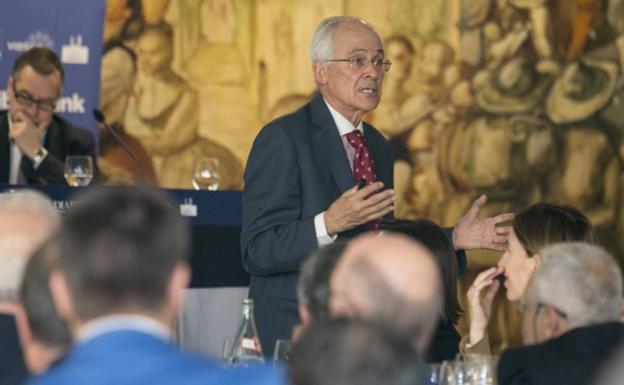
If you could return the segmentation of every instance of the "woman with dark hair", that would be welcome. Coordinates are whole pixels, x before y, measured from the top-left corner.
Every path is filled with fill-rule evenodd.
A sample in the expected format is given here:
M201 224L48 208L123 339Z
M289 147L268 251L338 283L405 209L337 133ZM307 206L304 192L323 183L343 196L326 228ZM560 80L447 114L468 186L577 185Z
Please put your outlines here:
M469 335L462 338L460 349L467 352L489 354L491 351L486 330L491 313L493 299L501 284L498 278L502 278L508 300L513 302L521 300L529 281L540 262L540 249L555 243L577 241L596 243L596 236L592 224L582 213L572 207L555 205L544 203L538 203L525 209L514 217L507 249L498 262L497 266L489 268L478 275L468 291L468 297L470 309L470 330Z
M443 229L433 222L426 220L411 221L393 220L383 222L382 227L386 230L406 235L419 242L429 249L437 261L441 272L444 291L444 300L441 312L441 318L428 351L426 359L430 362L440 362L444 360L454 359L458 351L460 336L455 327L462 312L457 296L457 280L459 272L457 257L451 241Z

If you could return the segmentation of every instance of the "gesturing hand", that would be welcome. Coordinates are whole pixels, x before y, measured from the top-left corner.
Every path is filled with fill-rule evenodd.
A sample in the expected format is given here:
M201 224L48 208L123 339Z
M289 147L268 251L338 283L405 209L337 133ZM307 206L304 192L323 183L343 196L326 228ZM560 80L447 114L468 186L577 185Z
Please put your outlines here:
M494 278L503 272L503 268L497 267L492 267L482 272L477 276L467 293L470 309L470 344L474 344L480 341L484 336L491 314L493 299L501 284ZM481 294L484 289L486 289L485 293Z
M493 217L484 219L480 219L478 215L481 208L487 201L487 195L481 195L472 205L466 213L458 222L453 231L453 243L456 250L489 249L497 251L504 251L507 243L509 234L511 230L511 226L497 226L514 218L514 213L506 213Z
M390 189L379 191L383 186L383 182L375 182L358 190L357 185L346 191L335 201L330 206L325 212L324 216L325 224L328 234L333 235L337 234L373 220L378 219L393 211L395 196L394 190Z

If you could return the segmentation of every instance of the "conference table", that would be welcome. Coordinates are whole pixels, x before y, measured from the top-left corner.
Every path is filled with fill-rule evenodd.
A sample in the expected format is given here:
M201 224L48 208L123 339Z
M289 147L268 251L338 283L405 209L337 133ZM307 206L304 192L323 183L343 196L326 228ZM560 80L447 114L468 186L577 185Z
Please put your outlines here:
M203 191L166 189L173 202L177 203L180 213L190 224L192 244L190 260L192 275L190 287L185 293L185 305L178 317L173 339L184 349L216 357L220 356L225 338L234 336L239 321L241 301L247 296L249 277L242 267L239 241L241 217L241 191ZM29 188L40 191L49 197L57 209L62 213L69 209L76 202L75 195L85 189L59 185L31 185L25 186L0 184L0 194L23 188Z

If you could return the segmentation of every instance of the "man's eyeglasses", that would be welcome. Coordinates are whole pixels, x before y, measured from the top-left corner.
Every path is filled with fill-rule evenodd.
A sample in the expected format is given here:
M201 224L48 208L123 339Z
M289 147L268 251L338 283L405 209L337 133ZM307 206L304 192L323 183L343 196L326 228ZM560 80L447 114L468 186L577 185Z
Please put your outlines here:
M13 80L13 91L15 98L19 104L25 107L29 107L36 106L40 110L49 113L54 112L56 105L56 100L38 100L33 98L29 95L17 91L15 83Z
M371 63L376 72L388 72L392 64L390 60L385 59L381 58L367 59L363 57L356 57L349 59L328 59L323 61L328 62L347 62L350 64L351 68L357 71L363 71L367 67L369 63Z

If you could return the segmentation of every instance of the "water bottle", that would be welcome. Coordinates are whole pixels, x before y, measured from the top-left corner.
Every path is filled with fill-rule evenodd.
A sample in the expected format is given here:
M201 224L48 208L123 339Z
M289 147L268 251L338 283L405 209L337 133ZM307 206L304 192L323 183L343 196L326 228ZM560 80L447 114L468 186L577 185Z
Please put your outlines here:
M254 307L252 299L244 299L242 303L240 324L236 335L232 343L232 347L228 359L228 363L232 365L245 366L264 363L264 358L257 331L254 318Z

